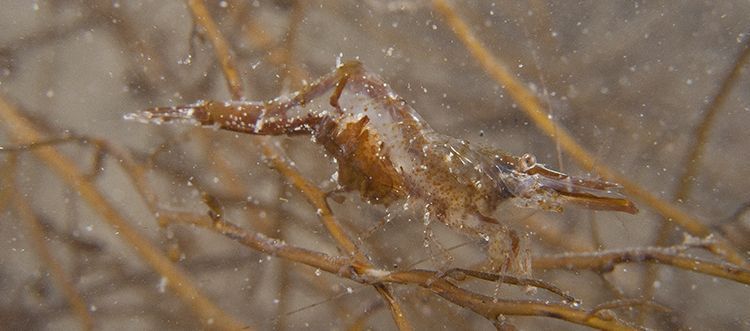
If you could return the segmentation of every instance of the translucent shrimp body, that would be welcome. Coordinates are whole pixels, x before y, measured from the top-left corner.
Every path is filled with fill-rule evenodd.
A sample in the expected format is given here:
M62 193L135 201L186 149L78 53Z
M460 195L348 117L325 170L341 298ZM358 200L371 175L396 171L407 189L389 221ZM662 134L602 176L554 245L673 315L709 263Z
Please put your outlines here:
M633 203L617 193L618 185L602 181L576 178L545 168L530 155L515 157L499 151L473 146L466 142L435 132L409 104L396 95L382 79L366 70L359 62L347 62L300 91L265 102L237 101L226 102L202 101L192 105L158 108L127 115L127 119L150 123L181 122L258 135L285 135L310 134L338 161L338 183L344 190L357 191L369 203L386 205L408 199L410 204L424 205L427 216L464 233L490 241L488 250L493 270L515 274L530 274L530 255L523 238L491 216L501 202L511 199L519 206L558 211L565 205L576 205L591 209L620 211L631 213L638 212Z

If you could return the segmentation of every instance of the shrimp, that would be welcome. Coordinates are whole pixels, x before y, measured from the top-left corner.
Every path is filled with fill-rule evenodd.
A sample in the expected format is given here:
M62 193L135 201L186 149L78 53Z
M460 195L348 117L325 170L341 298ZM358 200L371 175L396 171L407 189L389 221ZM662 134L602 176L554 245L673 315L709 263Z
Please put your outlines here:
M150 123L180 122L257 135L311 135L338 163L338 185L345 191L357 191L366 202L387 206L405 200L411 204L424 206L425 217L487 242L490 265L493 271L518 275L531 275L531 260L526 237L518 234L491 216L500 203L511 200L519 206L560 212L567 205L597 210L617 211L634 214L638 211L634 204L618 192L621 186L607 181L574 177L547 168L530 154L518 157L493 149L479 146L435 132L407 102L394 93L387 83L355 61L349 61L297 92L264 102L246 101L202 101L189 105L155 108L136 113L125 115L126 119ZM321 97L330 93L330 98Z

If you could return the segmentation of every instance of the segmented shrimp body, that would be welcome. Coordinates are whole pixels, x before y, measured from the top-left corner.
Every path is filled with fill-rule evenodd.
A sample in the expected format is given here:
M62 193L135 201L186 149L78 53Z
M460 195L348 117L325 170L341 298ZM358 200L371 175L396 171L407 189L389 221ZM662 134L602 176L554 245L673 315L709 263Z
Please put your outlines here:
M125 116L148 123L182 122L259 135L283 135L310 134L338 162L338 183L344 190L357 191L367 202L387 205L404 200L424 206L426 218L436 220L470 235L489 240L489 254L494 270L527 275L530 271L530 254L523 243L524 239L491 216L501 202L511 199L519 206L558 211L567 203L592 209L611 210L633 213L637 211L633 204L616 192L618 185L603 181L575 178L546 168L529 155L517 157L482 147L435 132L408 103L396 95L382 79L366 70L359 62L348 62L300 91L265 102L233 101L228 102L204 101L192 105L158 108Z

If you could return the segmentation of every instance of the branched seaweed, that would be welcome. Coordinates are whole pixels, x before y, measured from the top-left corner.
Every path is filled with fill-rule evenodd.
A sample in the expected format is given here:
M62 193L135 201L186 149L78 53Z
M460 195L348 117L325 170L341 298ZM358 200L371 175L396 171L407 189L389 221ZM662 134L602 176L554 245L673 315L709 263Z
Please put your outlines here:
M668 201L640 174L623 175L612 162L585 149L587 134L578 134L559 106L561 95L541 95L529 81L554 84L555 74L565 74L571 55L557 34L561 18L550 3L492 5L487 16L446 0L366 2L356 7L369 13L348 23L348 15L358 12L345 3L208 1L186 0L184 16L154 12L155 24L148 23L138 5L50 2L41 12L73 7L77 15L37 26L0 46L0 134L0 206L9 254L37 259L40 272L2 266L3 278L23 289L9 291L0 320L12 327L58 326L57 321L77 321L82 329L94 329L123 317L157 328L185 328L250 329L254 328L347 327L355 331L382 324L404 330L440 327L537 327L554 319L600 329L621 330L693 326L682 296L668 291L691 273L697 281L744 290L750 283L746 247L747 198L730 197L726 215L693 212L691 199L724 200L718 193L694 185L704 169L722 168L704 180L736 180L728 168L708 161L716 129L736 100L730 98L747 74L747 35L740 34L729 62L714 66L723 73L708 92L690 142L676 158L687 160L670 181L677 184L674 201ZM627 197L617 194L617 186L600 179L567 176L536 164L534 157L497 157L494 161L538 179L542 188L523 200L520 188L487 205L515 198L554 211L571 203L590 208L636 212L631 197L643 212L637 215L567 211L563 215L540 211L524 217L503 213L481 219L532 234L529 246L533 276L477 260L493 245L458 237L435 222L446 209L412 203L418 197L391 173L382 173L383 154L349 156L333 148L345 145L313 136L327 154L321 156L303 140L152 127L142 140L107 132L106 121L87 112L88 107L116 119L117 127L143 131L145 127L120 120L122 114L164 105L231 99L227 104L275 98L278 105L294 103L288 91L301 91L300 104L328 107L335 112L359 102L373 119L383 103L352 100L357 84L389 83L389 94L371 94L378 98L394 97L392 112L412 106L438 130L461 134L461 130L442 130L441 117L417 92L448 107L495 107L496 95L480 95L459 76L443 83L423 72L432 64L464 70L476 63L494 82L475 79L507 93L515 113L480 128L499 131L491 139L532 131L509 123L533 122L558 147L558 160L569 156L580 168L622 185ZM106 110L81 104L74 110L57 111L56 97L64 92L54 84L57 73L44 78L43 91L17 92L16 81L30 65L24 57L73 43L83 57L119 54L125 83L120 91L105 91L94 85L79 89L112 98L124 95L132 102ZM546 47L533 50L537 67L525 70L513 62L527 45L489 45L494 32L520 29ZM663 218L658 228L643 227L646 239L614 244L608 228L655 220L649 210ZM345 63L328 83L316 85L313 73L327 72L338 54L358 54L370 71ZM628 269L628 280L642 285L635 291L619 280L623 264L672 268L671 283L653 268ZM669 243L673 223L690 235L682 244ZM472 116L469 109L444 115L456 123ZM554 50L560 69L543 58L545 50ZM652 143L643 139L642 146L616 146L624 152L644 149ZM442 100L433 96L440 82L449 86ZM496 18L530 26L499 27ZM319 30L320 18L331 19L331 31ZM362 42L382 46L382 53L365 46L348 47ZM598 123L622 131L614 115L611 123ZM64 63L54 56L43 69ZM579 285L589 274L602 280ZM346 150L362 154L364 143ZM740 307L721 316L745 314ZM360 118L346 123L368 127ZM228 96L212 91L225 85ZM554 149L539 153L548 160ZM326 64L316 60L322 54L328 57ZM579 186L559 184L574 179ZM50 199L60 189L69 193Z

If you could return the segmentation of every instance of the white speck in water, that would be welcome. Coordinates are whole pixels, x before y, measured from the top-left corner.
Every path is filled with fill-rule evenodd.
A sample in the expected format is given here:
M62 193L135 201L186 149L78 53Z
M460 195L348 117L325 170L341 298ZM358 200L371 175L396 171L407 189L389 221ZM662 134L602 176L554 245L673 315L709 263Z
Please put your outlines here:
M208 324L206 325L210 325L214 324L214 320L215 322L214 318L208 318L206 322Z
M276 304L277 304L281 301L280 300L276 298L277 299L273 299L273 303Z
M36 2L32 4L32 8L34 11L38 11L40 8L38 4L38 2L37 4Z
M218 182L219 184L219 179L218 177L214 177L213 179L213 183L217 184Z
M693 84L693 80L691 79L687 79L686 82L687 85L691 85Z
M93 231L93 225L89 225L85 227L86 231L90 232Z
M316 276L320 276L322 273L321 268L320 270L319 268L315 270L314 273Z
M47 91L46 94L47 97L50 98L54 97L55 93L54 91L50 89L50 90Z
M219 4L220 7L223 8L227 8L228 6L228 5L227 1L220 1Z
M353 293L353 289L351 287L347 287L346 290L348 294L349 294Z
M159 293L165 293L167 285L168 285L168 279L165 277L161 277L158 284L157 285L157 289Z
M190 65L192 62L192 55L190 54L188 54L185 58L181 59L178 60L177 63L183 65Z
M336 66L337 68L342 66L343 65L342 61L343 55L343 53L339 53L336 57Z
M657 280L658 281L654 281L653 286L653 288L658 289L661 287L661 282Z
M91 305L89 308L89 311L94 312L96 312L98 309L99 308L95 305Z

